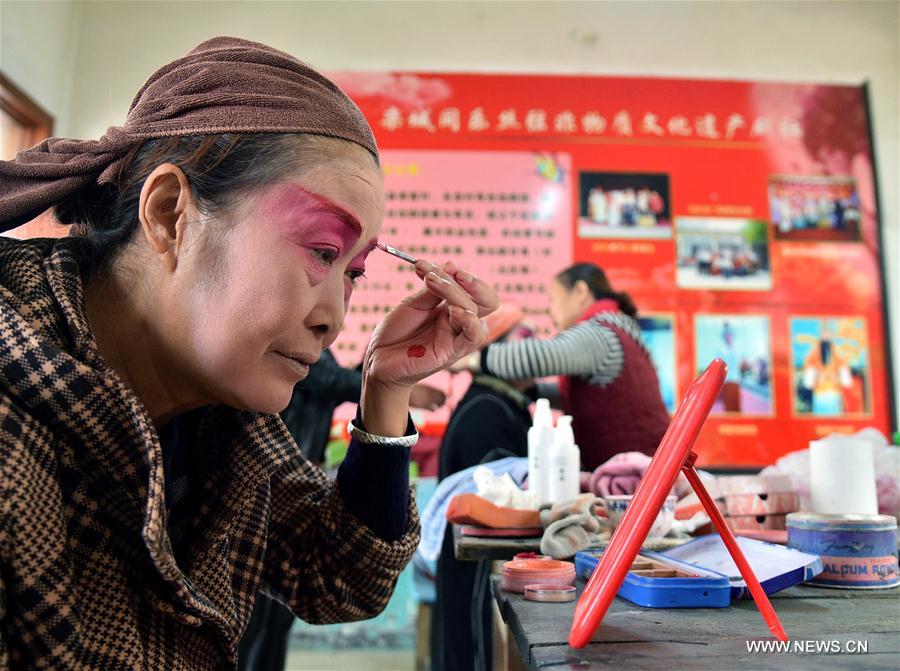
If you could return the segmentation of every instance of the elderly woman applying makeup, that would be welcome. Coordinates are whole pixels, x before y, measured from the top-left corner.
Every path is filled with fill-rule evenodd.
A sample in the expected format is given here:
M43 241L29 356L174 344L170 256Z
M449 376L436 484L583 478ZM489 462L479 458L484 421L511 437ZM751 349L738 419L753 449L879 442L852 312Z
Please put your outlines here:
M110 129L99 141L49 140L0 165L0 225L4 231L48 208L72 228L67 238L0 241L0 668L198 670L231 667L258 589L273 595L307 621L324 623L371 617L383 608L418 541L419 525L407 483L409 447L417 437L408 415L410 388L420 380L481 346L486 332L479 318L497 306L496 296L483 282L452 264L439 268L422 259L414 267L424 286L389 313L376 329L365 357L363 390L348 455L334 483L305 459L276 414L286 406L296 385L342 328L348 302L378 239L384 201L375 138L356 106L330 81L287 54L243 39L214 38L153 74L134 99L125 125Z

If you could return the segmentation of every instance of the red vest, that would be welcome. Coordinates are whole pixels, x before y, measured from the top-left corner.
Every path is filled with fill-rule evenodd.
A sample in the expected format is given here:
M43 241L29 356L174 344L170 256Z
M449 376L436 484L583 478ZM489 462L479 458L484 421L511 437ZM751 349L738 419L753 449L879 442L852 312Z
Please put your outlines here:
M652 456L668 427L669 416L661 396L656 370L645 349L623 329L603 319L603 311L590 310L585 317L599 320L617 335L623 349L624 361L621 373L610 383L604 386L597 386L580 377L568 376L562 380L561 388L563 409L574 418L572 423L575 440L580 449L582 466L591 471L618 453L636 451Z

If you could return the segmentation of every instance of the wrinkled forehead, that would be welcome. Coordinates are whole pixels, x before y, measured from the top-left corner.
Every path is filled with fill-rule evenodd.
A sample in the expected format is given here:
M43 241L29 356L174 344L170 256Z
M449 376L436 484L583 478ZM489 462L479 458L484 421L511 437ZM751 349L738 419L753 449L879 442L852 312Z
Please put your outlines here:
M358 157L341 158L324 162L298 177L296 182L305 189L329 201L344 210L360 223L360 240L368 241L377 237L382 223L384 206L383 175L370 155L365 154Z

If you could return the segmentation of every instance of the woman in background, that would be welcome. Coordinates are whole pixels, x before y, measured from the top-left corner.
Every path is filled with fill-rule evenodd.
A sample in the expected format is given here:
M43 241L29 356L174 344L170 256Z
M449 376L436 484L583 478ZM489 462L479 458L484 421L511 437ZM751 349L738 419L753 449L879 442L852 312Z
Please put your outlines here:
M629 295L613 290L602 269L593 264L579 263L560 272L549 284L550 314L560 333L551 339L530 339L512 343L496 343L468 356L463 365L472 370L507 380L561 376L559 392L562 411L573 416L573 429L584 469L593 470L618 453L636 451L652 455L666 430L669 419L660 391L657 375L636 320L637 309Z

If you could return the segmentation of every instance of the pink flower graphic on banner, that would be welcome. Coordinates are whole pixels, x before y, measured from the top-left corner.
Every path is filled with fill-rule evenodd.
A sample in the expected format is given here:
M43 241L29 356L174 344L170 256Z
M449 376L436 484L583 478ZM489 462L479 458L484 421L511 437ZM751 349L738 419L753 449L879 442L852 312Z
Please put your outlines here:
M358 100L371 97L377 97L388 103L399 106L406 111L433 107L451 97L452 89L445 80L435 77L427 77L411 74L357 72L338 72L329 74L330 78L352 98Z

